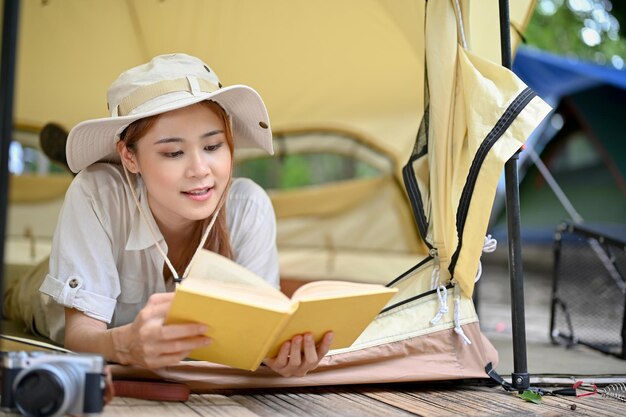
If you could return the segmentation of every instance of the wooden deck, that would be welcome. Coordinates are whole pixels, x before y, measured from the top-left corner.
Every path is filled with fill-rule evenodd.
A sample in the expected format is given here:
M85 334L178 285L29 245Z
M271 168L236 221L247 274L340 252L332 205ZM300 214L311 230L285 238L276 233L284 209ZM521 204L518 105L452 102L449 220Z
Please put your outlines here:
M153 417L212 416L382 416L388 417L401 416L561 416L565 415L588 416L626 416L626 403L597 395L579 398L569 397L544 396L541 404L530 403L499 387L462 383L418 383L397 385L393 384L244 391L226 391L210 394L192 394L187 402L163 402L124 398L116 398L106 407L102 416L149 416ZM12 414L0 413L0 417Z

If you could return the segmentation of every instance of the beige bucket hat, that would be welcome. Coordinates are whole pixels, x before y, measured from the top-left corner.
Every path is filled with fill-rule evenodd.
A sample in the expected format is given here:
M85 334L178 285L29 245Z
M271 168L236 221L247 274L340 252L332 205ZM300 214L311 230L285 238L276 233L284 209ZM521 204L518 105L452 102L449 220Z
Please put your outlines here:
M259 94L253 89L244 85L222 86L216 74L201 59L185 54L178 53L158 56L147 63L130 69L122 73L108 90L108 104L111 117L83 121L70 130L66 147L67 162L71 170L76 173L98 161L117 161L116 143L121 132L131 123L142 118L181 108L206 100L215 101L225 109L231 119L235 146L260 148L273 155L272 136L267 110Z

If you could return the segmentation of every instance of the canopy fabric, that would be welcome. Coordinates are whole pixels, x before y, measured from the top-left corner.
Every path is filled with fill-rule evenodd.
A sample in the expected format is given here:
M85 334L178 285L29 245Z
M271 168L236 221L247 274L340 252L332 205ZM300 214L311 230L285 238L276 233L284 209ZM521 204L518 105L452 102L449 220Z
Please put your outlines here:
M513 71L541 97L555 107L561 98L599 85L609 85L621 90L626 90L626 70L619 70L609 66L600 65L572 58L565 57L525 47L518 49L513 65Z
M318 1L252 0L233 1L211 0L49 0L24 0L20 11L15 117L18 124L40 126L50 121L56 121L70 127L84 119L107 116L105 92L110 84L123 70L145 62L159 53L184 52L200 57L213 67L224 85L243 83L257 89L266 102L274 129L305 126L346 128L383 146L402 164L410 149L422 110L424 37L423 30L425 1L421 0L322 0ZM475 51L488 59L499 62L498 0L485 0L467 14L473 25L467 32ZM533 0L517 0L511 4L512 26L524 29L532 11Z
M400 290L351 348L331 351L320 367L305 378L284 378L264 372L252 374L196 361L161 370L157 376L183 381L200 391L228 387L309 385L485 377L484 365L497 362L497 352L481 332L471 295L495 187L504 162L516 151L549 108L509 71L499 66L497 0L485 1L471 10L469 0L409 1L362 0L342 1L240 1L74 0L41 2L25 1L21 36L16 115L21 122L39 124L52 120L70 125L82 119L104 115L104 91L113 78L125 68L148 60L154 54L181 50L204 58L223 78L224 85L240 82L256 87L267 102L274 129L337 128L372 142L395 162L394 173L386 177L407 183L411 207L404 199L403 218L412 210L421 235L412 267L388 284ZM525 27L533 1L512 1L513 26ZM303 213L303 206L283 201L287 221ZM395 183L381 180L379 187L390 189L388 198L401 203ZM361 183L351 202L372 193L372 181ZM118 376L133 369L114 369ZM322 206L324 211L336 208L334 203Z
M599 146L605 149L601 154L611 168L619 188L626 194L626 158L620 157L624 152L621 137L624 112L626 108L626 70L619 70L609 66L596 64L527 48L520 48L513 64L513 71L541 97L555 107L567 99L566 105L571 107L576 117L589 136L600 142ZM607 102L607 106L598 106L597 102Z
M122 70L149 60L153 55L178 51L197 55L214 68L224 85L243 82L257 89L266 102L274 132L312 129L346 132L391 161L391 176L361 204L328 207L333 198L332 186L291 192L272 191L271 195L277 211L281 270L288 276L309 279L319 277L387 282L422 258L426 251L416 232L401 182L401 168L411 151L423 109L425 0L344 0L296 1L146 0L26 0L22 2L18 55L15 116L18 124L40 127L51 120L69 127L84 119L106 116L106 89ZM475 53L496 63L500 62L498 0L484 0L478 8L461 1L467 21L466 38ZM511 4L512 26L523 30L532 12L533 0L517 0ZM322 259L317 268L303 268L314 259ZM362 191L351 190L342 195L362 195ZM331 138L326 148L341 146ZM356 180L351 185L361 190L365 188ZM512 30L514 45L520 39ZM311 199L325 202L311 206ZM303 241L311 250L302 249Z
M434 2L428 9L429 18L426 23L426 58L430 101L424 133L427 141L426 149L416 149L411 163L419 165L428 164L429 170L420 169L416 171L418 187L416 193L426 196L420 200L428 213L421 228L427 234L423 237L429 244L440 269L437 273L439 283L447 283L453 278L462 288L464 295L471 296L490 213L500 173L506 161L521 147L528 136L551 109L509 70L473 54L462 45L465 22L451 11L450 2ZM450 28L442 33L440 27Z
M421 227L423 241L432 249L418 264L388 284L399 291L381 313L350 348L331 351L319 367L304 378L285 379L266 373L244 374L208 364L182 365L158 372L159 376L188 382L198 391L218 388L336 384L368 381L389 382L476 377L485 375L484 365L497 362L497 353L480 332L477 317L470 297L489 213L500 171L505 161L520 147L532 130L549 111L549 107L507 69L475 56L460 45L457 29L466 25L450 1L430 1L427 6L425 26L427 83L424 100L428 107L412 155L402 172L414 210L423 216L427 224ZM465 244L460 251L462 236Z
M531 147L551 171L557 182L578 213L586 221L597 223L603 222L626 223L626 158L622 157L626 152L626 142L622 140L626 110L626 71L603 65L520 46L516 52L512 68L518 77L554 108L555 116L547 118L528 140L526 148ZM520 152L519 160L522 242L547 244L553 242L555 226L571 216L534 166L532 152ZM505 182L502 174L498 187L496 202L492 216L491 233L498 237L506 238L505 193ZM562 159L569 148L572 140L582 140L583 150L577 145L576 156L598 161L592 169L587 163L582 167L570 158ZM551 165L559 160L568 160L566 164Z

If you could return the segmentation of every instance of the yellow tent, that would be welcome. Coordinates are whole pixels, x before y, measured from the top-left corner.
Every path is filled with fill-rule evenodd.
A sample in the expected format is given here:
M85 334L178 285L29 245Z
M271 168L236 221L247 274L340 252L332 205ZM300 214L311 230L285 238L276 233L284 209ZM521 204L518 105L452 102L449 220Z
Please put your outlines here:
M382 174L375 179L358 179L305 190L273 193L279 219L279 252L296 278L314 279L325 273L338 278L381 280L399 288L399 293L351 348L332 352L315 372L302 379L276 378L262 371L250 376L204 363L185 363L161 372L161 376L182 380L199 390L223 387L298 385L482 377L485 364L498 356L482 334L470 299L488 214L502 166L548 110L513 74L499 66L498 1L490 0L471 7L469 0L236 1L202 0L24 0L20 24L15 117L19 124L38 126L52 120L70 126L81 120L106 115L104 91L121 71L161 53L180 51L199 56L213 66L225 84L246 83L258 90L266 101L275 134L309 137L309 148L342 148L324 143L343 135L365 146L369 151L345 150L366 160L371 153L384 155ZM534 2L517 0L511 4L511 22L516 29L524 29ZM308 246L320 248L318 259L292 242L306 234ZM302 278L304 261L308 259L307 270L322 265L325 270ZM355 236L353 231L376 231L373 235ZM354 226L333 235L346 223ZM382 253L372 264L365 261Z
M39 128L51 120L70 127L84 119L107 116L105 91L121 71L149 60L154 55L178 51L196 55L212 65L225 84L242 83L255 87L267 103L274 132L288 134L289 144L302 144L300 150L290 145L288 153L337 153L376 166L378 174L374 179L356 179L287 191L270 190L278 218L278 242L283 277L304 280L326 278L387 282L414 264L426 251L414 225L399 171L408 160L423 111L425 1L419 0L224 1L212 0L25 0L21 2L18 49L15 119L19 125ZM483 0L478 8L466 6L467 38L473 52L495 62L500 62L498 0ZM524 29L532 11L533 0L517 0L511 4L512 27ZM253 158L254 154L241 154L240 159ZM309 132L306 141L297 132ZM16 218L16 225L28 224Z

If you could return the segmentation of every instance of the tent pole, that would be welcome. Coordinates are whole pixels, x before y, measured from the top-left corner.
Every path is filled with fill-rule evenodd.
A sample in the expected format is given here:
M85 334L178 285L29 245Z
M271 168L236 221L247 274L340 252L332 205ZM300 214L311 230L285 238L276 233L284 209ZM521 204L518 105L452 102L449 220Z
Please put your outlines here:
M512 386L516 389L521 391L530 388L530 377L527 370L527 358L525 328L523 273L521 249L520 207L517 163L519 150L505 165L506 210L508 231L508 252L511 298L512 328L514 367L512 375ZM499 5L501 48L502 65L508 69L512 68L510 29L509 0L499 0Z
M9 171L8 172L10 143L13 135L13 105L16 57L17 53L17 35L19 0L4 0L2 31L2 39L0 69L0 194L0 265L4 265L4 259L8 201ZM4 294L3 290L4 272L0 268L0 295ZM2 309L0 309L0 320L2 317ZM0 334L2 330L1 320L0 321Z

